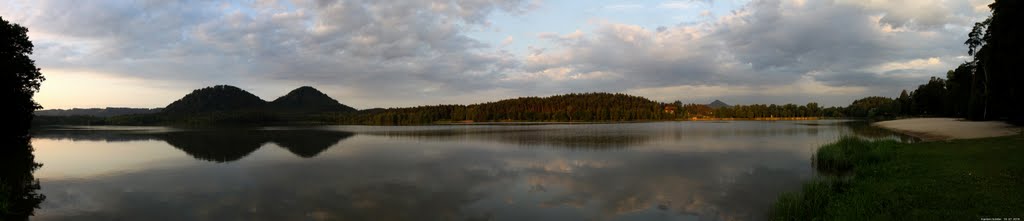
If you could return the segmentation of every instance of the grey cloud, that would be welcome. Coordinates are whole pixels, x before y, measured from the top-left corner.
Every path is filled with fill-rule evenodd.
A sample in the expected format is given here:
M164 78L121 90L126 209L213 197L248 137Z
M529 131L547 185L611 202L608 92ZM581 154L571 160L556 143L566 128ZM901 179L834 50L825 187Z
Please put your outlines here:
M492 49L490 45L468 37L465 33L475 26L487 26L486 16L497 9L520 14L530 7L524 0L493 1L467 0L451 1L267 1L235 3L216 3L200 1L92 1L77 5L61 1L45 1L34 3L28 13L19 13L32 32L60 37L50 42L42 41L37 60L45 67L63 69L85 69L129 77L186 82L234 82L259 80L294 81L314 81L335 85L341 85L386 96L407 96L429 91L442 94L460 93L491 87L506 69L517 66L507 53Z
M836 7L794 12L784 11L779 1L755 1L744 10L754 11L751 15L727 20L721 24L721 30L714 35L724 41L728 51L737 56L738 60L751 63L755 71L773 68L797 67L789 73L799 75L811 70L823 68L828 65L834 65L840 61L849 62L854 58L852 66L861 65L858 56L850 56L869 54L883 49L884 43L876 33L874 25L865 19L862 11Z
M809 75L814 80L833 87L867 87L866 94L851 94L840 97L807 91L811 97L848 100L828 103L846 103L856 97L870 95L894 96L900 90L925 82L929 75L944 75L946 69L954 68L958 64L948 61L963 54L962 39L966 32L963 22L953 18L969 18L974 15L968 3L952 3L947 6L928 7L916 12L900 12L908 5L918 5L921 1L906 1L900 4L865 5L840 1L809 1L802 5L776 0L756 0L712 23L694 25L688 24L653 30L640 30L625 28L618 24L601 24L597 31L567 41L565 37L546 37L561 46L555 50L536 50L570 59L550 59L526 65L528 71L534 72L556 67L571 67L580 72L603 71L620 74L621 79L576 80L562 85L579 84L614 90L685 85L766 86L783 87ZM918 76L910 78L894 76L892 70L881 72L871 71L886 63L939 57L945 67L907 68L898 71L900 76ZM694 31L701 37L687 37ZM805 99L791 99L785 102L799 102ZM767 99L777 102L784 99ZM609 86L604 82L615 82ZM738 97L760 97L754 95Z
M538 50L533 54L545 61L555 62L529 63L524 66L527 72L535 72L558 67L571 67L577 73L603 72L612 74L611 78L601 78L566 82L566 87L578 84L584 88L597 88L616 91L639 86L664 86L682 83L709 82L713 74L719 72L717 63L723 62L718 59L715 43L707 41L693 41L685 42L685 31L677 29L661 31L649 30L636 26L613 24L603 24L594 34L577 37L573 36L547 37L558 43L563 51ZM673 42L658 41L659 38L684 41ZM606 85L600 83L611 83Z
M42 0L0 10L4 14L29 27L37 48L37 62L44 68L86 70L122 76L176 82L193 87L216 83L261 82L265 84L302 82L347 89L346 95L390 101L382 102L396 107L420 99L435 99L491 91L506 91L507 97L590 91L626 91L630 89L687 85L785 86L808 75L829 86L869 87L869 93L910 88L927 80L926 75L944 75L944 69L954 68L951 58L964 54L962 40L972 22L978 16L970 2L889 1L883 2L843 1L809 1L798 7L780 0L756 0L714 21L650 29L626 24L600 23L589 33L539 34L539 38L553 42L552 48L531 48L526 55L512 54L469 36L467 32L492 25L486 18L497 10L519 15L536 6L526 0L338 1L323 0L259 1L227 4L203 1L91 1L73 4L64 1ZM871 68L885 63L938 57L949 67L913 68L873 72ZM562 69L571 69L571 73L543 73ZM897 78L892 76L921 76L917 78ZM434 101L422 101L414 104L430 104Z

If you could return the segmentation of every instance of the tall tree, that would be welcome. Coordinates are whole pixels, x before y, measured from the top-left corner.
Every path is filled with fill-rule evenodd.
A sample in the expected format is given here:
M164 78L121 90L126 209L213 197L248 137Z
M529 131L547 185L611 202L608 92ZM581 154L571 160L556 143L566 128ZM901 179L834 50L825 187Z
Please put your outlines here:
M896 104L898 108L895 108L897 113L897 114L904 115L910 115L917 114L913 111L912 106L912 102L911 97L906 90L902 90L901 94L899 96L896 100Z
M27 130L31 123L33 111L41 107L31 98L39 88L40 84L44 79L39 68L35 67L34 62L29 56L33 50L33 44L29 41L26 28L9 22L0 17L0 40L0 61L0 77L4 90L0 91L0 96L5 107L4 122L6 129L18 132Z
M1021 11L1024 4L1018 0L997 0L989 6L992 11L992 15L984 21L976 23L965 42L968 47L968 53L974 56L976 65L974 71L971 103L978 105L981 112L977 114L972 112L971 116L976 119L979 114L981 119L1006 119L1016 123L1024 123L1024 104L1014 101L1024 94L1020 87L1024 81L1020 73L1024 70L1024 66L1019 62L1024 56L1024 45L1021 41L1024 37L1024 29L1020 28L1024 19Z
M34 65L34 61L29 58L33 47L27 36L27 29L17 24L11 23L0 17L0 84L4 88L0 93L0 102L4 103L3 129L2 142L0 148L0 220L27 220L45 197L35 191L39 189L39 183L33 176L32 172L41 166L34 159L29 141L28 130L31 124L33 111L41 107L31 99L43 80L43 76Z
M960 65L954 70L950 70L947 74L946 88L948 93L948 95L945 103L948 105L946 112L952 116L959 117L967 117L970 103L970 97L972 89L972 77L973 63L968 62Z
M946 100L947 94L945 87L946 82L943 78L932 77L927 84L920 85L911 96L913 101L913 109L914 109L925 115L940 115L945 114L946 104L943 102Z

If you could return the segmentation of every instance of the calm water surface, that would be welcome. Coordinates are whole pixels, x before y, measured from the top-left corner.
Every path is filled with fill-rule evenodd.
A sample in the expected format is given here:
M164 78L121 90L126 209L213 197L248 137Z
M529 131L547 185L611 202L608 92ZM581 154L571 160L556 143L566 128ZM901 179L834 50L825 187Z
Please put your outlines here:
M884 139L909 139L860 123L833 121L734 121L730 122L668 122L623 124L375 127L351 126L240 128L202 130L142 127L97 127L37 131L32 140L37 161L44 165L35 172L46 198L33 219L38 220L760 220L780 193L797 189L801 182L814 176L809 157L816 147L845 135Z

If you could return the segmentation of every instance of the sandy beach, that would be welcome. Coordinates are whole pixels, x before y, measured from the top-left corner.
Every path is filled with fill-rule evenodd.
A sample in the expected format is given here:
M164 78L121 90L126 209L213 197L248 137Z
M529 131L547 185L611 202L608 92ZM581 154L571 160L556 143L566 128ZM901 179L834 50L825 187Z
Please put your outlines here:
M876 126L885 128L918 137L925 141L979 138L1005 136L1012 135L1020 133L1021 128L1003 122L995 121L987 121L981 122L950 118L915 118L911 119L906 119L877 122L872 124Z

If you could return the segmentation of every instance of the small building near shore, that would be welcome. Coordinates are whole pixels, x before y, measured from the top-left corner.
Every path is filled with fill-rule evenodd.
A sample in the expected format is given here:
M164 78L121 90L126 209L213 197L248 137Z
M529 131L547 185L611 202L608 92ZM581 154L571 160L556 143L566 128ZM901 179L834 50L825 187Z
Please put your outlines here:
M675 114L677 112L678 108L677 106L673 105L665 105L663 111L665 113L671 114Z

